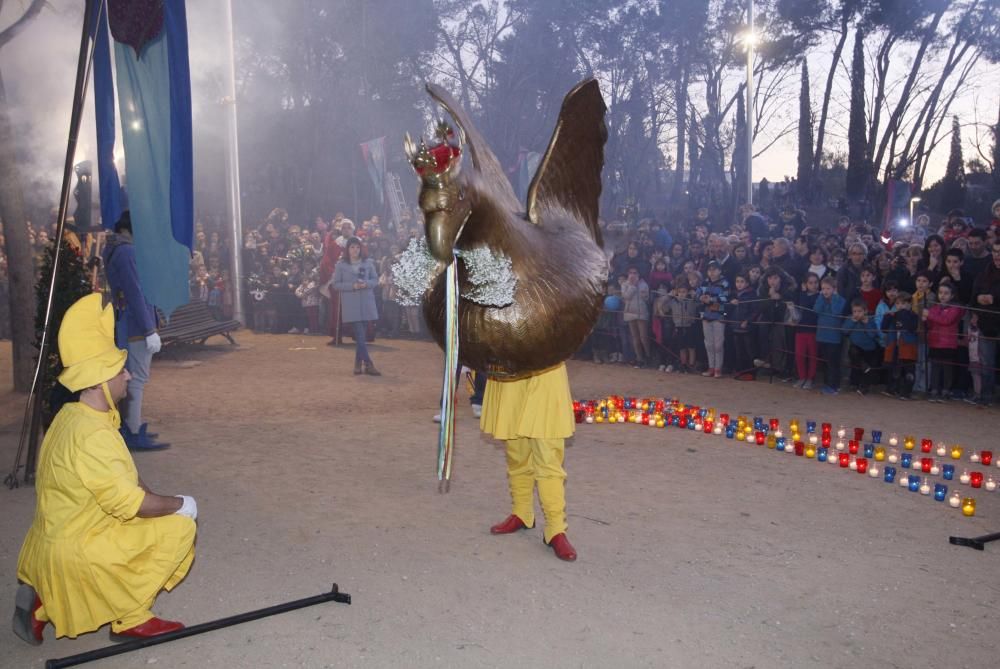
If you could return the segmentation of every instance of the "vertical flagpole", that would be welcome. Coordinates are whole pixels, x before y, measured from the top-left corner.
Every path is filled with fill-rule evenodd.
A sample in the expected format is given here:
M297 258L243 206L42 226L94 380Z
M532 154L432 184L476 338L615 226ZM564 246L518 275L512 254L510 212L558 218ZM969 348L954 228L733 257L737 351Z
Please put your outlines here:
M226 70L226 92L223 102L226 106L227 142L226 166L227 170L228 212L230 216L231 232L232 282L234 313L232 317L246 325L243 294L244 278L242 256L243 238L242 231L239 169L238 134L235 82L235 55L232 0L225 0L225 39L228 46L229 60Z
M71 187L76 150L93 53L91 30L95 16L95 1L99 12L104 8L104 0L85 0L83 22L67 146L57 219L57 230L54 242L52 269L43 326L39 346L39 355L33 380L26 405L14 467L5 481L10 488L18 486L17 477L26 437L28 446L24 482L29 483L33 481L38 445L38 434L41 428L41 388L44 383L45 371L52 338L50 330L54 293L59 270L63 237Z
M754 80L753 67L754 49L756 37L754 30L754 7L753 0L748 0L747 15L748 19L747 52L746 74L747 78L746 91L747 89L746 121L747 163L746 167L747 175L747 204L753 204L753 179L752 172L753 150L753 135L754 129L753 125L754 109Z

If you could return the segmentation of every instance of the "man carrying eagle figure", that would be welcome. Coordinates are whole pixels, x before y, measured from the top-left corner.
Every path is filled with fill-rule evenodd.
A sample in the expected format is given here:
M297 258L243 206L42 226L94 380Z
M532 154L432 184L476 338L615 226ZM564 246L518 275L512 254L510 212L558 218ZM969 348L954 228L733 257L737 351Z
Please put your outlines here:
M447 352L446 321L452 316L457 327L458 359L469 368L485 370L489 376L480 424L482 430L506 442L507 472L512 505L510 516L490 529L493 534L507 534L534 527L534 492L536 488L545 520L544 541L561 560L572 561L578 556L567 537L563 460L565 439L573 434L575 422L565 362L587 338L600 312L608 271L597 220L606 132L604 117L606 108L596 81L587 80L574 87L565 97L554 133L528 191L526 204L519 201L497 158L457 103L441 88L429 84L427 92L455 118L459 137L444 121L438 124L436 145L406 141L406 150L422 182L420 204L425 216L426 250L433 260L427 289L422 294L425 317L436 340ZM457 262L457 313L449 314L445 270Z

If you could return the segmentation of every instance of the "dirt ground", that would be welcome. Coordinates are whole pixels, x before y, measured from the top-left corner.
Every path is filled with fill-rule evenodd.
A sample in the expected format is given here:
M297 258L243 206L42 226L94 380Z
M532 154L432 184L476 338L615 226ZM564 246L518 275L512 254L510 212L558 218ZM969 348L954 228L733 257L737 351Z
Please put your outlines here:
M442 354L431 343L382 340L372 347L382 378L352 376L353 349L327 347L323 337L262 336L241 332L235 349L225 343L158 356L146 395L146 417L172 449L135 456L142 478L159 493L193 495L199 502L198 556L188 580L156 603L157 614L192 624L323 592L334 582L353 596L353 605L324 604L95 663L95 667L673 667L984 667L996 660L1000 543L982 552L948 545L949 534L972 536L1000 530L1000 493L978 492L974 519L931 499L836 467L711 436L630 425L582 425L567 451L569 535L581 555L577 563L560 563L542 543L540 528L506 537L491 537L487 527L509 513L502 444L481 436L469 409L460 410L452 492L437 493L435 414ZM778 384L737 382L573 362L569 373L576 398L621 394L672 396L735 413L808 419L925 436L998 451L996 410L844 395L831 399ZM0 490L0 600L13 605L17 553L34 511L33 489ZM40 648L28 646L0 628L0 667L42 667L45 660L107 645L106 630L73 640L48 638ZM24 397L0 391L0 473L6 475L14 456ZM0 349L0 383L9 384L10 344Z

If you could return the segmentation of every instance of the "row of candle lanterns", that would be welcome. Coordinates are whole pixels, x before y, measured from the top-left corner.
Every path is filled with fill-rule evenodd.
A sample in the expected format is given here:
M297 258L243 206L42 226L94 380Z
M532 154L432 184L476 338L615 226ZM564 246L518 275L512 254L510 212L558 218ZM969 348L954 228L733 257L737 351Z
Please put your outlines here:
M846 426L839 426L834 442L832 423L821 423L818 436L816 421L805 421L805 439L802 438L802 422L794 418L789 423L790 439L784 435L778 418L753 417L752 422L745 416L737 416L734 421L729 414L694 405L688 406L676 399L611 396L601 400L578 401L573 403L576 423L629 423L661 428L672 426L764 446L777 451L827 462L891 484L896 482L902 487L961 509L965 516L974 516L976 508L975 498L962 496L956 489L949 496L947 483L932 483L929 477L941 475L947 481L955 480L955 464L942 464L928 456L913 457L918 441L908 434L901 439L894 432L887 438L888 448L882 444L883 431L871 430L871 443L863 443L865 428L854 428L849 440ZM960 461L964 453L963 447L922 439L919 452ZM1000 483L991 475L963 470L958 478L959 483L992 492L1000 488ZM969 462L989 467L994 461L992 450L969 452ZM1000 457L995 465L1000 469ZM902 443L903 452L897 448Z

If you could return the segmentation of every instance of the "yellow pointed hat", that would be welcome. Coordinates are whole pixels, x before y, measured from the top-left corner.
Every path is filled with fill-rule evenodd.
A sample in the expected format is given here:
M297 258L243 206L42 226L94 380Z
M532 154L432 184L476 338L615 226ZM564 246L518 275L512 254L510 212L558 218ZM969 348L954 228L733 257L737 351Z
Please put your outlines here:
M93 293L78 300L67 311L62 321L58 335L58 348L64 369L58 378L60 383L72 392L99 385L118 375L125 363L127 352L117 347L114 340L115 323L113 309L110 304L104 305L101 293Z

